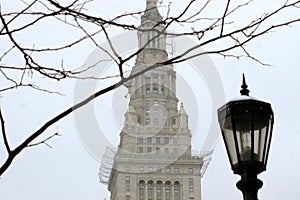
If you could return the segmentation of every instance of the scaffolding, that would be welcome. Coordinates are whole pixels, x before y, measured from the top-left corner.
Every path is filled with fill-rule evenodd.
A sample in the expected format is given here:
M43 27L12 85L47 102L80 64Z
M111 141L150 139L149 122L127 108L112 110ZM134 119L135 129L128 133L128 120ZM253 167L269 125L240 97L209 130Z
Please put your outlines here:
M107 145L104 154L102 155L102 159L99 171L99 178L101 183L106 184L108 183L110 175L112 170L114 159L114 157L117 151L116 147L109 147Z

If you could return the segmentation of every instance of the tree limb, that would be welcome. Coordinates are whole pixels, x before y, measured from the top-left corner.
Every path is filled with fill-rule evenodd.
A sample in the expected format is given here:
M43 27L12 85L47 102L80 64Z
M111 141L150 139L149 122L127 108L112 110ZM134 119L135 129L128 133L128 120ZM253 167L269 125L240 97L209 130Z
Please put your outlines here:
M1 106L0 109L0 115L1 127L2 135L6 149L9 154L11 152L10 147L8 141L7 135L6 134L5 123L4 118L3 116Z

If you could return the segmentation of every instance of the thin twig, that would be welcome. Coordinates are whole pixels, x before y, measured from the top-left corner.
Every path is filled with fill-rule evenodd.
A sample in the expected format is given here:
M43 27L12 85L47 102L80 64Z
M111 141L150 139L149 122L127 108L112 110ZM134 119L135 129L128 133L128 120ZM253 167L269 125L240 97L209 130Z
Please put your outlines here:
M52 146L51 146L46 142L56 136L62 136L60 134L56 133L43 140L39 142L27 145L27 147L33 147L38 145L43 144L50 148L52 148Z

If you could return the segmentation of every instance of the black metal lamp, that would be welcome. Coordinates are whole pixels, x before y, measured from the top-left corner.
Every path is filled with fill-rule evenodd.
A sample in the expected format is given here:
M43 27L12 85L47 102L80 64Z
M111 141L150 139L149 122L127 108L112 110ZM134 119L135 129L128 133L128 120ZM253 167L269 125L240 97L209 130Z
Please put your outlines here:
M218 118L223 138L233 172L237 174L241 175L241 179L237 184L238 189L242 191L245 200L257 200L257 193L263 184L257 177L258 174L266 170L266 167L272 134L274 118L273 112L270 104L253 98L249 96L249 91L246 84L244 74L243 79L242 89L240 92L242 96L239 99L233 100L218 109Z

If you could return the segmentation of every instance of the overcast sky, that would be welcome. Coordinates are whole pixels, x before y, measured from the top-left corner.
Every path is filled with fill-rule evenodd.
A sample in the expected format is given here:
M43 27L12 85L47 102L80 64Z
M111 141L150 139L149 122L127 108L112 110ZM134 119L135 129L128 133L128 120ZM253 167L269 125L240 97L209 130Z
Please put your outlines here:
M275 123L267 171L258 176L264 182L264 186L259 192L259 199L287 200L300 200L300 192L298 188L300 162L300 136L299 119L300 85L299 72L300 24L281 29L253 41L249 46L252 53L261 60L272 65L271 67L264 67L259 64L248 59L224 59L218 56L210 56L214 67L218 73L224 89L226 101L238 96L241 82L241 74L245 73L251 96L271 102L275 115ZM60 199L83 199L96 200L110 198L105 185L100 184L98 177L100 163L82 140L78 131L78 121L71 115L50 128L40 140L58 131L62 136L54 138L49 142L51 149L43 145L27 149L19 155L8 170L0 179L0 200L25 199L41 199L45 200ZM19 89L1 94L1 106L6 122L10 144L17 144L42 124L74 103L73 97L75 90L76 81L46 82L42 79L37 79L42 85L52 89L56 89L66 95L61 96L33 91L29 89ZM223 142L220 137L211 142L210 149L214 151L211 162L202 180L202 196L204 200L223 199L237 200L241 199L241 192L234 186L240 177L232 174ZM210 86L206 82L207 77L195 76L181 69L180 65L176 65L180 82L187 84L195 94L199 111L197 120L190 119L190 126L193 132L193 149L203 150L203 142L207 137L207 133L212 114L211 104L212 100ZM124 92L124 88L99 98L91 106L98 121L98 125L108 141L117 144L118 135L122 126L121 120L127 104L118 112L114 111L117 96L121 98ZM91 12L110 17L129 10L140 10L144 8L144 0L134 0L122 1L114 0L110 1L96 0ZM66 52L55 55L75 66L79 66L88 61L95 48L91 43L78 46L71 55ZM263 9L280 5L285 1L275 0L268 0L250 7L239 17L260 16ZM19 36L27 44L34 44L34 40L42 41L47 40L49 36L42 36L34 31ZM17 0L9 1L5 0L1 2L1 11L16 9L23 4ZM178 91L179 100L184 102L189 116L193 115L193 108L188 106L185 102L184 92ZM51 34L56 34L56 29L61 28L43 24L42 28ZM7 42L0 38L0 50L8 48ZM214 4L217 11L223 7L222 1L216 0ZM288 13L277 20L296 15L294 13ZM180 9L180 3L174 2L174 8ZM190 66L194 63L183 63L182 66ZM5 148L1 148L0 155L4 154ZM11 56L12 62L19 63ZM64 31L65 36L72 33ZM121 102L129 102L125 98ZM123 33L115 32L116 36ZM103 116L108 119L103 122ZM96 86L101 89L101 84Z

